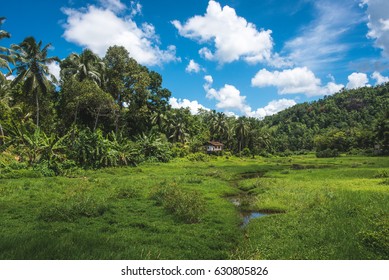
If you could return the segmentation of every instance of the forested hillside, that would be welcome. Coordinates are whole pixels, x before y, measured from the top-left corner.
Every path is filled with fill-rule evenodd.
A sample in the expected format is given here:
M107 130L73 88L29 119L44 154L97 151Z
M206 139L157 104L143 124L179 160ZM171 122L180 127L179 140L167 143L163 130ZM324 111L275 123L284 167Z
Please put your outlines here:
M375 145L379 144L382 149L388 149L389 134L389 83L375 87L366 87L353 90L344 90L334 95L315 102L299 104L291 108L285 110L273 116L268 117L263 121L262 125L271 131L275 141L274 151L281 151L290 150L295 151L303 149L307 150L322 149L337 149L341 152L347 152L353 149L364 149L369 150L373 149Z

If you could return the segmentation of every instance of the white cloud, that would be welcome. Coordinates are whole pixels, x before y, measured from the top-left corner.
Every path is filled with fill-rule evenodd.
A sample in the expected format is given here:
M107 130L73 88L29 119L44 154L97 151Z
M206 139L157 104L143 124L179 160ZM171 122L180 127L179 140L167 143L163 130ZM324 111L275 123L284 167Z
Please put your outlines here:
M99 0L100 4L105 8L111 10L115 12L119 12L124 10L127 9L126 5L125 5L119 0Z
M193 115L198 114L199 109L210 110L197 102L199 101L191 101L187 99L178 99L173 97L169 99L169 104L170 104L172 108L176 109L183 108L189 108L191 112Z
M213 77L209 75L206 75L204 78L208 85L214 84L213 83Z
M197 63L192 59L191 59L187 67L186 68L186 72L191 73L199 73L200 71L204 71L204 69Z
M142 5L138 2L132 1L130 2L131 6L131 16L133 17L137 15L142 13Z
M296 105L296 102L293 100L284 99L271 101L268 105L262 108L259 108L253 112L251 107L246 103L246 96L242 96L239 90L235 86L226 84L221 89L217 90L212 88L213 78L210 76L205 76L204 78L206 81L204 88L207 94L206 97L210 99L214 99L218 101L215 108L219 109L224 110L224 112L230 116L237 116L233 111L237 111L244 115L248 117L253 117L261 119L267 116L275 114L283 110L292 106Z
M7 75L6 78L7 80L12 81L17 77L14 75Z
M348 81L349 81L346 87L349 89L356 89L361 87L370 86L368 83L369 83L369 80L367 74L363 73L357 73L355 72L348 76Z
M114 45L124 46L138 62L149 66L158 65L169 62L179 60L176 56L176 46L170 46L165 50L160 49L159 37L156 33L153 25L144 22L140 28L130 17L119 17L117 13L107 8L101 8L91 5L86 8L77 10L68 8L62 11L68 16L67 21L64 26L65 30L63 37L68 41L90 49L101 56L104 56L108 47Z
M375 46L383 50L383 54L387 57L389 57L389 13L388 15L389 7L389 1L385 0L362 0L362 6L367 5L368 25L369 31L367 35L369 39L370 38L375 40Z
M54 62L51 63L47 65L50 73L55 76L58 82L60 79L60 69L61 71L59 63L54 61Z
M378 85L389 82L389 77L382 76L379 72L375 71L371 76L371 78L375 79L376 81L376 85Z
M282 72L278 71L271 72L265 69L260 70L252 80L252 86L261 87L274 86L278 88L278 94L304 94L308 96L313 96L330 95L342 89L345 85L333 83L333 81L328 83L325 87L321 86L321 80L315 76L315 74L306 67L302 68L298 67L293 69L283 70Z
M242 59L249 63L256 63L269 60L271 56L273 45L273 41L271 35L271 30L262 30L258 31L256 27L253 23L249 23L246 19L237 15L235 10L228 6L221 7L218 2L211 0L208 4L207 10L204 16L195 16L189 19L183 24L176 20L171 22L178 30L180 35L187 38L192 39L200 43L214 43L215 51L213 52L207 47L202 48L199 52L205 59L218 61L221 64L228 63Z
M324 65L341 61L344 57L348 49L352 46L345 42L344 38L348 31L361 21L361 11L355 9L354 1L310 1L314 5L315 11L314 16L314 20L300 31L300 35L286 42L282 52L292 61L298 66L306 66L311 69L319 69Z
M209 76L205 76L206 83L204 86L206 93L206 97L209 99L214 99L218 101L216 105L216 109L229 110L237 110L244 113L252 109L247 105L245 101L246 97L240 95L240 91L233 85L226 84L219 90L212 88L213 77Z
M271 101L268 105L262 108L259 108L255 111L250 113L249 116L251 117L255 117L261 119L265 118L264 117L273 115L283 110L293 106L297 104L294 100L286 99L282 99L278 100L275 100Z

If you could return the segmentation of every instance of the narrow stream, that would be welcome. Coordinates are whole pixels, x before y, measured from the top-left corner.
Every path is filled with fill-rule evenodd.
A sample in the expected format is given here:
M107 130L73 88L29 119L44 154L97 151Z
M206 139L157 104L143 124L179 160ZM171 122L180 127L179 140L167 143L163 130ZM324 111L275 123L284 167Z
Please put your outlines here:
M243 212L241 213L243 220L243 221L241 225L242 228L246 227L252 219L259 218L269 215L264 213L258 212Z
M243 228L247 226L249 222L253 219L260 218L268 215L268 214L256 211L243 211L241 208L243 198L239 196L235 197L233 197L229 198L229 201L235 206L239 209L240 215L242 219L241 227Z

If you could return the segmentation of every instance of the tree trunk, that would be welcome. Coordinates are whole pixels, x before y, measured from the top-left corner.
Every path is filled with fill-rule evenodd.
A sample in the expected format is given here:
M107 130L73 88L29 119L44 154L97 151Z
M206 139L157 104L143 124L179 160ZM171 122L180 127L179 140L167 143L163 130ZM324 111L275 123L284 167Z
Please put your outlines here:
M101 107L99 107L98 110L96 117L94 128L93 132L94 131L96 131L98 123L98 120L100 115Z
M115 111L115 132L116 136L118 135L119 125L119 123L120 111L116 110Z
M36 125L39 130L39 117L40 111L39 102L39 98L38 94L39 94L37 90L35 88L36 104L36 110L37 108L36 117Z
M5 143L4 136L4 132L1 124L0 122L0 137L1 135L0 141L0 145L6 144Z

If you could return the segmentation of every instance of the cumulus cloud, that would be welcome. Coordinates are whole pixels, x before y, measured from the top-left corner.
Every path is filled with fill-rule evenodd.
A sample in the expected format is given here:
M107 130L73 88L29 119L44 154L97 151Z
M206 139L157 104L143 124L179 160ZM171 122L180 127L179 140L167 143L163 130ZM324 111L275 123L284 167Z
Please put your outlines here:
M297 104L294 100L286 99L282 99L278 100L275 100L271 101L268 105L262 108L258 108L255 112L250 112L248 116L253 117L260 118L258 119L263 119L264 117L273 115L281 111L293 106Z
M367 6L368 23L367 25L369 29L367 36L375 41L375 46L383 50L383 55L389 58L389 13L388 15L389 7L389 1L385 0L362 0L362 6Z
M348 81L349 81L346 87L349 89L356 89L361 87L370 86L368 83L369 83L369 80L367 75L368 74L355 72L348 76Z
M341 84L337 84L333 81L324 86L321 85L321 80L315 76L315 74L306 67L298 67L296 68L271 72L265 69L260 70L251 81L253 87L264 87L273 86L277 87L279 94L304 94L308 96L313 96L330 95L341 90L345 86Z
M371 78L375 79L376 81L376 85L378 85L389 82L389 77L382 76L379 72L375 71L371 76Z
M251 107L247 104L246 100L246 96L242 96L239 90L235 86L226 84L221 89L217 90L212 88L213 78L210 76L205 76L204 78L206 82L204 88L207 94L206 97L210 99L214 99L218 101L215 108L219 109L224 110L225 113L232 116L237 116L233 111L237 111L244 115L248 117L253 117L261 119L267 116L275 114L283 110L292 106L296 105L296 102L293 100L284 99L271 101L268 105L262 108L258 108L257 110L253 111Z
M139 63L152 66L179 60L176 56L176 47L171 45L165 50L161 50L160 45L159 37L156 33L154 26L148 23L144 23L140 26L129 17L120 17L116 11L120 1L105 0L106 3L117 4L114 8L102 7L91 5L86 8L76 9L65 8L63 11L67 16L67 20L64 26L65 31L63 37L68 41L90 49L101 56L104 56L106 51L109 46L116 45L124 46Z
M127 9L126 5L125 5L119 0L99 0L101 6L107 9L117 12L123 11L123 10Z
M212 83L213 85L213 77L209 75L206 75L204 78L207 84L206 85L208 88Z
M186 68L186 72L191 73L199 73L200 71L204 71L204 69L200 66L201 65L197 63L192 59L191 59L187 67Z
M173 97L169 99L169 104L170 104L172 108L176 109L183 108L189 108L191 112L193 115L198 114L199 109L210 110L197 102L199 101L193 100L195 101L191 101L187 99L178 99Z
M210 0L206 12L203 16L197 15L189 19L183 24L177 20L171 22L177 29L181 36L194 40L202 44L214 44L214 52L207 47L202 48L199 52L205 59L217 61L221 64L228 63L242 59L249 63L256 63L269 60L271 56L273 45L273 41L271 36L272 30L258 30L254 24L249 22L244 18L237 15L235 9L228 6L222 7L217 1Z
M246 98L245 96L241 96L240 92L234 85L225 84L221 89L217 90L212 87L213 78L210 76L205 76L204 78L206 81L204 88L206 92L206 97L209 99L213 99L217 100L216 108L224 110L237 110L244 113L252 109L247 105L245 100Z

